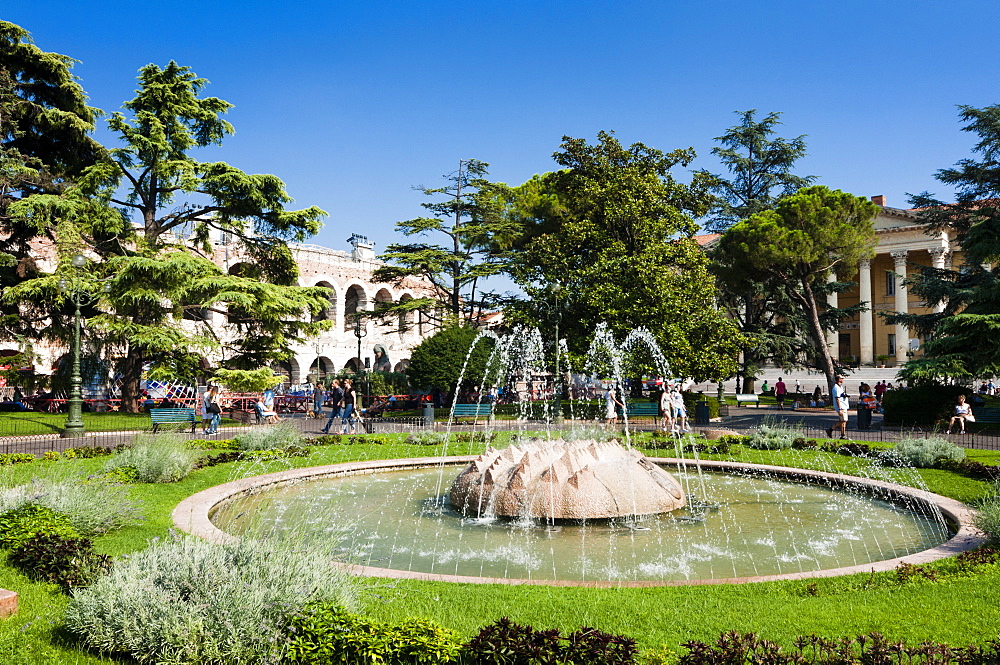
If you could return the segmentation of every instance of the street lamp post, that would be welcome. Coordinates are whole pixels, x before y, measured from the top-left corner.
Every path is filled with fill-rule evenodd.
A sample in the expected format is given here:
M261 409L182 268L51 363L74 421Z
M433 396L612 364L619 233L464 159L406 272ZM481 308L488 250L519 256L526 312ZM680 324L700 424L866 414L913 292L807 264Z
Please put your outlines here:
M357 339L357 377L359 382L362 380L364 369L361 353L362 340L367 334L367 330L364 321L364 315L362 311L357 311L354 316L354 334Z
M72 344L73 365L70 380L70 393L68 401L68 416L62 432L62 437L67 438L82 437L85 433L85 427L82 417L82 405L81 346L81 307L93 303L100 295L92 293L81 284L77 274L88 262L85 256L78 254L71 259L71 264L75 270L70 280L61 278L58 283L60 291L67 295L74 305L74 334ZM110 292L110 284L104 281L101 293Z

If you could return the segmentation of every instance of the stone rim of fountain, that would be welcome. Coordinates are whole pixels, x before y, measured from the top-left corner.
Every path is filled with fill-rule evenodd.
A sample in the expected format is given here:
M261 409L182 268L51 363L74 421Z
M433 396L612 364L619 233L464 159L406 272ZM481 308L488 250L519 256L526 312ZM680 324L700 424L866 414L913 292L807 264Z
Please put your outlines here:
M936 505L955 533L949 540L932 548L901 557L850 566L811 571L771 575L687 580L545 580L481 577L425 573L345 563L339 564L353 574L372 577L483 584L600 587L647 587L728 584L821 578L863 573L891 571L903 563L921 565L975 549L986 543L986 536L973 525L975 511L959 501L916 488L855 476L788 467L707 460L700 460L703 469L760 475L766 473L799 482L822 480L836 487L855 487L882 493L888 498L905 496L925 505ZM477 456L462 456L413 458L352 462L287 470L233 481L209 488L182 500L171 513L174 526L182 531L215 543L237 542L238 537L221 530L211 522L211 516L217 507L232 499L282 485L312 479L441 466L456 466L471 463ZM661 466L691 464L691 460L648 457L649 461Z

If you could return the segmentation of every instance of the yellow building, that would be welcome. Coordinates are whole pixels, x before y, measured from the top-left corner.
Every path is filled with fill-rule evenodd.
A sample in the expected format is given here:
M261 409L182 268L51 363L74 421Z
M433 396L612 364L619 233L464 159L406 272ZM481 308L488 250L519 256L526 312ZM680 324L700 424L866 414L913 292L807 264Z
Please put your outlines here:
M902 280L923 267L943 268L961 264L961 253L946 231L928 232L927 226L919 223L915 211L888 207L884 196L873 196L872 201L881 207L875 222L877 237L876 254L872 259L862 261L855 275L847 278L858 283L847 292L828 296L830 305L844 307L864 302L869 303L868 310L841 322L839 331L829 333L828 342L833 357L868 364L875 363L878 356L887 356L890 363L905 363L909 354L919 356L921 341L904 326L887 324L879 312L930 313L927 304L908 292Z

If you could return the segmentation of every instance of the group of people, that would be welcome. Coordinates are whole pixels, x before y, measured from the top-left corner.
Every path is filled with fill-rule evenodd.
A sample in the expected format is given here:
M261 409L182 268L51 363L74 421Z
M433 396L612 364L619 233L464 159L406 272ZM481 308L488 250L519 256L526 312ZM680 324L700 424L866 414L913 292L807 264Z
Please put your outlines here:
M680 388L676 385L672 385L662 391L659 402L659 409L662 419L661 423L664 430L668 430L672 432L690 432L687 421L687 410ZM624 412L625 406L617 397L616 391L613 386L606 389L605 394L605 421L609 424L614 425L618 423L618 415L620 411Z
M342 383L337 379L333 379L328 396L328 400L332 405L330 416L326 424L322 429L323 433L329 434L334 426L334 422L339 419L339 425L340 433L354 433L361 416L357 406L357 394L351 379L344 379ZM314 410L318 416L322 416L322 402L314 403Z

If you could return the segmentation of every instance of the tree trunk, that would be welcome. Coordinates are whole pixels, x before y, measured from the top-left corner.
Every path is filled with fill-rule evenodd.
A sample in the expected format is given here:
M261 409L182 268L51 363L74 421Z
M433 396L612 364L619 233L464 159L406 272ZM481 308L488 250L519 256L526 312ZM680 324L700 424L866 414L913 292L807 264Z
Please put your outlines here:
M816 350L819 367L825 374L827 381L829 394L832 398L832 389L836 379L835 367L827 346L825 332L819 320L819 313L815 295L807 278L801 280L806 308L807 319L809 324L810 332Z
M121 411L131 413L139 413L141 380L144 361L141 351L131 346L122 363Z

